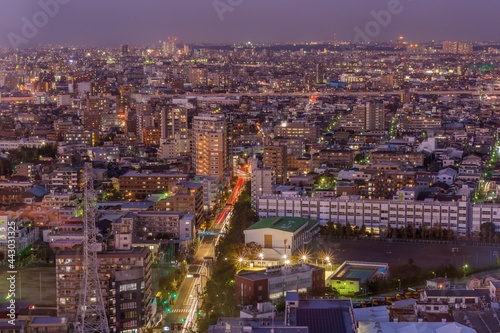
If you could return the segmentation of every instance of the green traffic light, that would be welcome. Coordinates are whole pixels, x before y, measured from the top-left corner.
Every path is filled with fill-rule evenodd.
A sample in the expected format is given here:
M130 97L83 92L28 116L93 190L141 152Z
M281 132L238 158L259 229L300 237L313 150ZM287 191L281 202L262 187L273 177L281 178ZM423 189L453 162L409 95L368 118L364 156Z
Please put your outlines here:
M175 293L173 293L172 298L174 298L174 300L177 296L177 294Z
M200 309L197 313L198 316L201 316L202 312Z
M185 321L185 318L181 318L180 321L182 323L186 322Z
M167 304L167 301L165 300L164 299L162 303L165 305Z
M171 313L172 309L171 311L171 308L167 308L166 311L167 313Z

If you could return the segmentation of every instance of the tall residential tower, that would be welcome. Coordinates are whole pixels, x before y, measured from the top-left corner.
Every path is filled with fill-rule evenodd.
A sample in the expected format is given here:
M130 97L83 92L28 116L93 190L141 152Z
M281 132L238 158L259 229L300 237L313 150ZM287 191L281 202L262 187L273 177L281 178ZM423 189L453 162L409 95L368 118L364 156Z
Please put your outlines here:
M195 143L194 162L197 175L217 176L220 182L223 178L225 169L228 167L227 150L227 125L224 116L219 114L202 114L194 117L193 122L193 134Z

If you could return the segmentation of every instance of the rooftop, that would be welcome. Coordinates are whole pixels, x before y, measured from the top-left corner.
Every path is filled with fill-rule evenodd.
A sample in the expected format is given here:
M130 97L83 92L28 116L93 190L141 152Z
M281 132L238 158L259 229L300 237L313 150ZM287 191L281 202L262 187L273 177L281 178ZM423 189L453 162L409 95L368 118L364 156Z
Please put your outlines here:
M289 302L287 302L287 311L290 311L290 318L289 325L304 326L309 327L309 332L314 333L351 333L355 332L355 323L352 311L352 304L350 299L300 299L296 308Z
M297 265L285 265L269 266L265 269L257 270L244 270L240 271L237 275L246 279L255 281L264 280L269 278L283 275L284 276L291 276L289 275L316 270L323 270L323 268L311 265L305 264L299 264Z
M461 324L452 322L424 322L420 323L416 322L374 322L376 323L368 322L360 323L358 333L400 333L407 332L430 333L475 333L475 330Z
M447 297L479 297L479 292L475 290L466 290L454 289L452 290L426 290L425 293L427 297L440 297L438 296Z
M257 222L245 230L252 230L269 228L282 231L289 232L295 232L301 228L306 224L308 229L312 227L318 223L318 221L304 218L292 217L274 217L263 219Z

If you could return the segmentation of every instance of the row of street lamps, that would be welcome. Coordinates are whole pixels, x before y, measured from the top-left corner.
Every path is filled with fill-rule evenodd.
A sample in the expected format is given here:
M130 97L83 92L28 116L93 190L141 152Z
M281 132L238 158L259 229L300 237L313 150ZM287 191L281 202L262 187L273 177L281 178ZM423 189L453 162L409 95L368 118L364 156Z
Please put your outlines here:
M328 256L323 259L320 259L323 267L325 268L333 265L329 256ZM286 265L290 265L292 261L290 257L286 254L282 255L283 263ZM258 255L259 259L258 264L259 262L260 266L264 266L264 255L265 254L261 253ZM303 263L307 263L308 262L308 258L306 255L302 255L299 260L299 262ZM242 267L245 260L243 257L239 257L238 260L239 265L240 269ZM318 262L318 259L316 259L315 263L317 266Z

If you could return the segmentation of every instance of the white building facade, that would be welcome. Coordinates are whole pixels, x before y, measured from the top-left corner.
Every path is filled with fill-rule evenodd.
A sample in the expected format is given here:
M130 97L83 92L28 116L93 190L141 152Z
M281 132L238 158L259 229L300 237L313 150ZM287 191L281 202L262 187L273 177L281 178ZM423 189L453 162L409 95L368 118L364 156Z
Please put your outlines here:
M421 227L429 229L436 228L451 230L458 236L466 236L479 229L478 219L472 219L469 213L470 205L466 200L446 202L430 201L369 200L362 200L351 197L329 198L316 198L297 196L264 195L258 198L257 213L260 218L277 216L300 217L318 220L323 224L329 221L345 225L348 223L352 226L365 226L367 230L375 234L385 234L392 228L399 228L408 226ZM497 209L500 213L500 204Z

